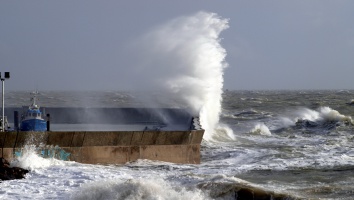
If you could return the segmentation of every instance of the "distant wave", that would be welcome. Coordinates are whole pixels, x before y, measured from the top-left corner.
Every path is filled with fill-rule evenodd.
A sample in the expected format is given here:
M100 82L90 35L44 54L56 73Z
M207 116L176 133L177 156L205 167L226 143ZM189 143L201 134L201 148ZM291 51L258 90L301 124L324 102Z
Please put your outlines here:
M265 124L261 123L257 124L256 124L254 128L250 131L250 133L255 134L262 135L266 135L270 136L271 135L271 131L269 129Z
M241 120L252 120L263 119L268 118L272 116L272 113L258 111L254 109L250 109L248 110L244 110L240 112L234 113L232 113L225 111L221 114L221 117L228 118L236 119Z
M302 116L297 120L306 120L316 122L343 122L347 124L353 124L353 121L351 117L340 114L338 111L334 110L329 107L320 107L317 111L315 110L306 109L302 112Z
M348 116L341 114L337 111L329 107L320 107L319 109L315 110L310 109L306 108L303 108L297 111L296 110L297 117L294 119L283 117L282 120L284 127L289 127L289 126L301 128L319 128L332 129L338 126L345 125L343 126L350 125L354 125L354 122L351 116Z

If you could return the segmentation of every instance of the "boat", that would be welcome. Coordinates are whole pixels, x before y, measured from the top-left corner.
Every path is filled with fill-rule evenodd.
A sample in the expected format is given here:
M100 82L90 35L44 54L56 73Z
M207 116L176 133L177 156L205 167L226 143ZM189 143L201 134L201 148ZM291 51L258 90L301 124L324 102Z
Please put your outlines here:
M42 117L42 111L40 110L40 106L39 106L36 104L37 100L38 91L32 93L33 97L31 98L32 104L24 109L25 110L23 114L22 113L20 128L21 131L46 131L47 129L47 124L46 120Z

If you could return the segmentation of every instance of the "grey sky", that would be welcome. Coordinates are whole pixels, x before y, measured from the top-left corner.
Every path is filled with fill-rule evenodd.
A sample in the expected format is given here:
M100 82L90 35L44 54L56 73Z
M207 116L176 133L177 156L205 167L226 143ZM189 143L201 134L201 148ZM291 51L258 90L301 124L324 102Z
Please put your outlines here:
M69 0L53 1L10 1L0 1L0 72L11 71L11 79L5 82L7 90L119 90L126 89L137 80L127 74L134 68L132 61L139 59L127 50L134 41L157 26L182 15L190 15L199 11L214 12L224 18L228 18L230 28L221 33L223 46L227 52L226 61L229 65L224 74L224 88L241 90L246 89L354 89L354 0L300 0L286 1L282 0L250 1L231 0L227 1L186 0L176 1L155 0L143 1L134 0L124 1L113 0L97 1L86 0L76 1Z

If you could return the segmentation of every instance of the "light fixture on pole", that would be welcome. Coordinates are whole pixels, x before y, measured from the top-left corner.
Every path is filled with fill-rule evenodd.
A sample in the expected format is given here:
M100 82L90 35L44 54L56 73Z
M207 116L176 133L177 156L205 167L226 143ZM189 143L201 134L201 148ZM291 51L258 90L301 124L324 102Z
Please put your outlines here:
M1 123L2 127L1 131L4 132L5 130L4 126L5 122L4 111L4 83L5 79L9 79L10 77L10 72L6 72L4 73L4 77L1 76L1 71L0 73L0 77L2 84L2 119Z

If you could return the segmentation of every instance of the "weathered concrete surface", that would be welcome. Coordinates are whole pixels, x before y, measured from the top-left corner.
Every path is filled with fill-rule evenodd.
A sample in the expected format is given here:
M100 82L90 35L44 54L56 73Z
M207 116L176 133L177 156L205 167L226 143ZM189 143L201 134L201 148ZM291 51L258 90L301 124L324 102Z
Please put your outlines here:
M58 146L66 152L70 154L70 160L84 163L121 164L139 159L147 159L178 163L191 163L196 164L200 163L200 145L203 136L204 130L193 130L191 131L104 131L84 131L80 132L76 131L64 132L7 132L0 135L0 153L6 159L10 160L14 158L14 152L19 150L26 144Z

